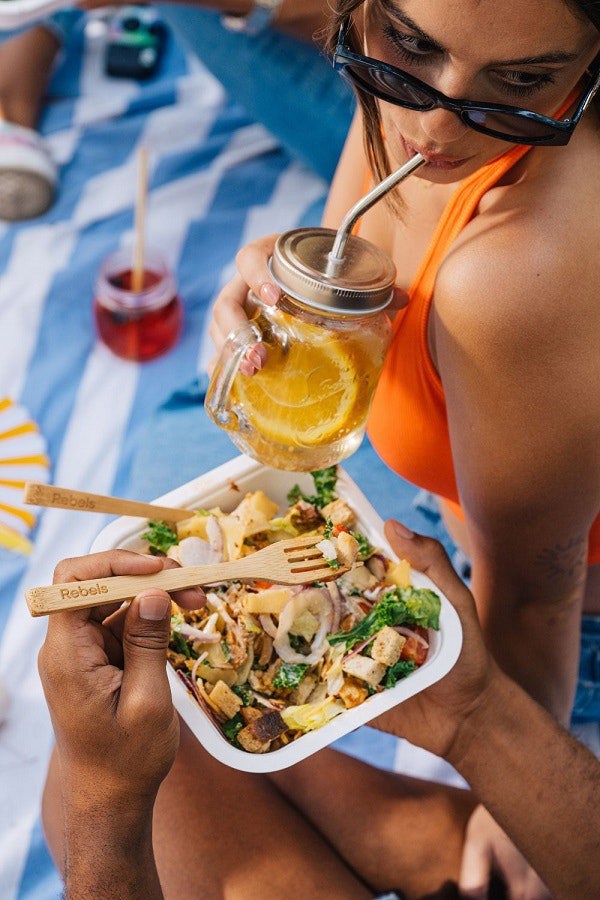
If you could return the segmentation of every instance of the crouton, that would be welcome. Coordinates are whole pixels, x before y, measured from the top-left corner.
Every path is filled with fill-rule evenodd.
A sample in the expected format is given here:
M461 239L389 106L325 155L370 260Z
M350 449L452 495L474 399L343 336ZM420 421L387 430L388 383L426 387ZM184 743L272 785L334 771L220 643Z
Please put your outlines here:
M269 667L265 672L251 670L248 677L248 681L253 690L270 695L273 691L273 680L282 664L282 660L278 657Z
M255 707L242 707L241 711L241 715L245 722L248 724L255 719L260 717L262 714L261 710L260 710Z
M234 717L240 710L242 706L242 700L220 679L214 686L210 694L211 699L217 706L229 719Z
M317 684L317 677L312 674L305 676L300 683L297 688L295 688L289 696L289 701L290 705L302 705L306 703L308 698Z
M358 541L353 536L346 532L341 532L337 538L337 557L342 566L347 567L351 567L357 559L359 548Z
M344 632L349 632L356 625L357 619L355 615L350 613L343 617L340 623L340 630Z
M337 499L322 508L321 513L323 518L331 520L332 524L349 528L355 524L355 514L342 499Z
M342 667L343 671L375 687L380 683L386 672L386 667L377 661L359 654L351 657L343 662Z
M247 727L255 738L260 742L270 742L287 730L287 726L277 710L268 710L259 717L253 719Z
M289 509L289 517L292 524L300 531L314 530L323 524L323 517L317 508L313 505L303 500L299 500Z
M378 583L377 578L371 573L365 565L357 565L349 572L343 576L343 584L361 591L374 588Z
M270 741L262 742L254 735L250 729L250 724L240 731L237 733L237 740L241 747L248 752L255 753L263 753L268 751L270 746Z
M371 655L374 660L386 666L393 666L400 658L403 647L406 642L406 638L401 635L389 626L384 626L377 634L371 649Z
M267 634L263 634L261 638L261 646L260 655L258 659L258 665L262 667L268 665L271 659L273 646L273 638Z
M352 708L359 705L367 699L368 695L368 689L362 685L354 677L349 677L344 680L343 686L338 693L339 698L342 700L346 708Z

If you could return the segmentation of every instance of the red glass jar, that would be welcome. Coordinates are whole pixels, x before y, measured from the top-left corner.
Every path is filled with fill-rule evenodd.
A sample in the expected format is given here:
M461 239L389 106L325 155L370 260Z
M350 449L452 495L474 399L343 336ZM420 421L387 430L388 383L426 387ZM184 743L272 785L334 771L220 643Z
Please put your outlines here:
M145 252L143 286L141 291L132 291L131 251L125 247L108 256L102 265L96 283L94 305L94 317L98 336L115 354L125 359L136 361L147 361L160 356L172 348L180 336L182 326L183 312L174 277L161 255L157 251L150 249Z

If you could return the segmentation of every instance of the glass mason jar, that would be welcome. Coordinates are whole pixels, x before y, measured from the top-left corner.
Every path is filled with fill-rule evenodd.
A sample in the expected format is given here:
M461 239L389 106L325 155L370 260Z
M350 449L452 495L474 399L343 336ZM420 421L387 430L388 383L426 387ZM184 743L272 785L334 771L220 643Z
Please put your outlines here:
M250 291L245 308L250 320L230 333L218 360L206 396L206 410L215 423L226 430L238 449L270 467L298 471L309 471L332 465L351 455L361 443L372 398L380 374L391 335L391 324L385 310L392 298L395 268L389 257L371 243L355 236L349 238L343 258L335 264L328 258L336 233L325 228L296 229L279 236L270 264L271 274L284 293L276 308L266 305ZM238 367L249 348L261 341L269 351L264 367L251 377L241 373Z
M94 305L94 317L98 336L117 356L134 361L146 361L156 358L171 349L180 335L183 317L181 300L178 295L176 281L161 254L150 248L145 250L142 289L136 292L132 286L131 249L121 248L106 258L101 266L96 283Z

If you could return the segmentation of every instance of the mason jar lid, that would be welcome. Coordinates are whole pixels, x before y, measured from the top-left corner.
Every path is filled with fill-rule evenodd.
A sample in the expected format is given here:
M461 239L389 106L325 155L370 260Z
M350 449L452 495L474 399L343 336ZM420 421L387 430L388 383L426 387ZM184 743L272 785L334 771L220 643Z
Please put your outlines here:
M391 302L396 270L394 264L384 252L368 241L353 235L349 237L341 260L332 264L329 257L336 235L335 230L316 227L290 230L278 237L270 264L271 273L282 290L305 305L322 311L346 315L363 315L383 310Z

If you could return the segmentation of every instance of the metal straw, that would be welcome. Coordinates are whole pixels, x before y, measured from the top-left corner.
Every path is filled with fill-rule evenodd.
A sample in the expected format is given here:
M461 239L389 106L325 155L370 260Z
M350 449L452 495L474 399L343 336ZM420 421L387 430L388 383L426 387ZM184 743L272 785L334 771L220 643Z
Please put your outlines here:
M356 221L376 203L379 199L409 176L417 169L427 162L421 154L417 153L409 161L378 184L355 204L346 214L337 232L332 249L328 255L327 275L333 275L337 266L343 258L344 250L349 236Z

